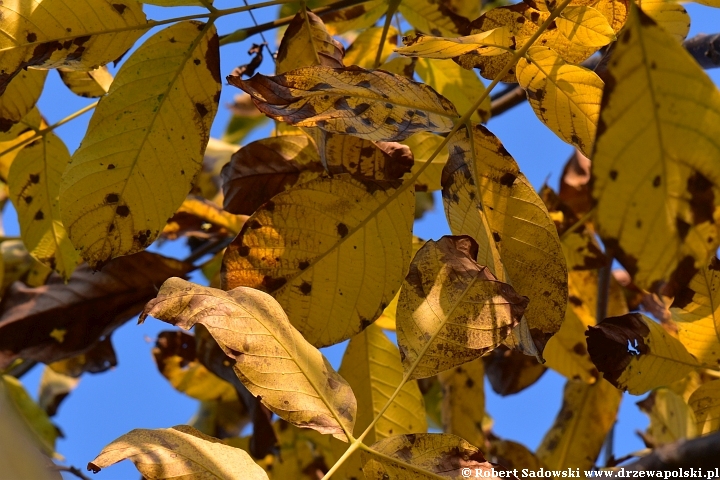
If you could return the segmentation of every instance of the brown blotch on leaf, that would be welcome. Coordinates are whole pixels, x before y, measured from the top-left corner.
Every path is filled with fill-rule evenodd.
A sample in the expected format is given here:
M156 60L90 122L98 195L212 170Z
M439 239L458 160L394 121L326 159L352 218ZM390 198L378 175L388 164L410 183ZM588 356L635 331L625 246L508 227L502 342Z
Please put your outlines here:
M682 242L688 235L691 225L682 219L678 217L676 219L676 228L678 232L678 236Z
M112 4L113 9L117 11L118 13L122 15L126 9L127 7L126 5L117 3L116 4Z
M215 82L219 85L221 84L220 62L219 51L219 38L216 32L208 41L208 47L205 54L205 63Z
M714 223L713 215L715 202L714 198L713 185L706 177L699 172L696 172L688 178L687 185L687 189L691 196L690 201L690 207L693 214L693 220L696 225L705 222L709 222Z
M569 303L570 303L578 307L581 306L582 306L583 302L582 301L579 297L572 295L571 294L568 298Z
M37 35L33 32L29 32L26 37L28 43L34 43L37 39Z
M590 326L585 334L587 338L587 349L593 363L609 382L618 387L617 381L635 356L647 354L650 350L643 339L651 332L643 321L640 313L630 313L622 316L606 318L595 327ZM630 346L634 352L629 350Z
M250 247L246 245L241 245L238 249L237 251L239 256L243 257L247 257L250 253Z
M118 194L112 193L105 196L105 203L108 204L114 204L119 202L119 198Z
M31 174L29 177L30 184L31 183L35 184L39 183L40 179L40 175L38 174Z
M573 347L573 352L577 354L578 355L584 355L588 352L584 344L580 342L577 342Z
M37 220L43 220L44 218L44 213L40 210L35 214L34 219Z
M305 281L303 281L299 288L300 292L304 295L308 295L311 293L312 289L312 285L309 283Z
M498 232L492 232L492 235L495 242L499 242L501 241L501 237Z
M28 195L29 196L24 197L24 200L26 204L30 204L33 200L33 197Z
M193 60L193 63L196 65L200 65L201 61L201 60L196 58L196 59Z
M269 276L264 276L263 279L262 284L265 288L268 293L272 292L280 288L285 285L287 281L284 277L280 277L276 278Z
M615 180L617 179L618 173L616 170L611 170L609 173L610 178L614 181Z
M301 261L298 266L298 267L300 270L304 270L308 268L310 264L309 261L305 260L306 261Z
M195 104L195 107L200 116L202 117L206 116L209 112L206 106L199 102Z
M274 211L275 207L275 203L273 201L269 201L265 203L264 208L266 211L270 211L270 212Z
M251 229L258 229L262 227L262 225L259 221L255 220L254 220L248 224L248 227Z
M695 267L695 261L693 257L688 255L681 260L671 274L669 278L660 290L661 294L668 297L675 297L682 288L687 286L692 278L699 270ZM653 285L651 290L656 290L659 286Z
M501 185L508 187L511 187L514 183L517 177L513 174L508 172L504 174L503 175L499 181Z
M338 223L337 228L337 232L340 237L343 238L349 233L349 230L346 224L342 223Z
M150 241L151 231L149 230L144 230L146 231L141 231L136 234L134 238L141 247L145 247Z
M108 170L112 170L116 168L114 164L109 164L107 168Z
M660 186L661 182L661 177L662 176L658 175L653 179L653 187L657 188L658 187Z
M126 217L130 214L130 210L127 206L123 205L119 205L121 206L116 207L116 214L120 216L121 217Z

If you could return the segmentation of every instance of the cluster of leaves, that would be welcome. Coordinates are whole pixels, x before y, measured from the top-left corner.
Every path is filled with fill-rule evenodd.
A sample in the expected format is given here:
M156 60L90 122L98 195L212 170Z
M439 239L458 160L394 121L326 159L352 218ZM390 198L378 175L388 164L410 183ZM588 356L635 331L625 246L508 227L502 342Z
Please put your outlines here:
M622 390L650 396L639 405L652 419L644 440L651 447L720 430L720 312L720 263L714 256L720 242L720 93L681 44L690 26L686 11L675 2L611 0L527 1L483 10L473 1L368 1L285 5L273 27L287 24L275 58L276 76L251 75L262 61L262 46L253 47L254 60L226 79L241 91L224 141L209 138L221 91L220 47L263 29L250 27L219 38L213 22L255 6L217 10L209 0L148 0L145 4L206 6L202 19L147 20L136 0L6 0L0 4L0 173L19 218L23 242L3 241L4 291L0 312L0 369L9 374L32 362L47 363L40 406L35 404L12 375L2 376L0 400L14 406L31 427L29 437L50 455L57 432L48 419L84 372L102 372L116 363L109 335L139 312L195 333L162 332L154 352L158 367L176 389L203 402L193 427L133 431L112 442L88 466L95 471L129 458L146 478L315 478L333 475L348 478L457 478L463 468L592 468L619 409ZM566 168L560 191L534 190L502 143L482 124L491 117L490 91L500 82L518 82L539 120L578 151ZM568 378L562 410L536 452L494 435L484 407L483 376L502 394L514 393L534 383L549 366ZM80 148L71 154L57 135L35 107L49 69L57 69L73 93L100 98ZM411 235L421 199L440 189L452 236L425 242ZM186 262L143 251L158 238L188 237L196 252ZM267 116L277 121L272 136L240 147L234 145ZM197 267L192 262L208 252L217 255L203 266L210 288L180 278ZM338 373L317 349L350 340ZM123 60L114 79L103 65L120 59L148 29L166 24ZM580 65L600 49L604 57L595 72ZM392 19L411 28L400 47ZM613 258L625 268L614 279L609 274ZM252 421L253 435L237 436ZM427 433L429 422L444 433ZM486 88L475 72L492 81Z

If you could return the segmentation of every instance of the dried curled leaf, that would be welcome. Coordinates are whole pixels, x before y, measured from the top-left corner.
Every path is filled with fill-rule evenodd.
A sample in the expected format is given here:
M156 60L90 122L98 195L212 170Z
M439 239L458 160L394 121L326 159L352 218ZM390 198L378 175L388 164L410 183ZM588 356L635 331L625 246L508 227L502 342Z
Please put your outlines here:
M318 127L332 133L345 133L375 141L400 141L419 131L448 132L453 126L453 120L459 117L453 104L426 85L380 70L371 71L353 66L335 69L322 66L314 66L295 70L282 75L271 77L258 74L248 80L243 80L238 76L228 76L228 82L250 94L259 110L272 118L297 126Z
M469 236L446 236L437 241L428 241L416 254L402 288L398 304L397 317L397 336L405 371L412 378L425 378L478 358L499 345L519 322L527 305L528 299L519 295L508 285L498 281L488 268L477 264L478 244Z
M440 59L451 59L467 53L474 53L478 55L489 56L499 55L516 48L515 39L508 27L499 27L488 31L466 36L454 38L436 37L419 34L412 37L408 36L403 38L404 47L397 49L396 53L407 56Z
M462 471L466 468L490 475L493 470L493 465L487 462L481 451L462 438L449 434L410 434L391 437L371 445L372 450L362 450L363 471L367 480L381 480L391 478L402 480L408 479L427 480L441 478L463 479Z
M223 288L230 289L242 285L267 291L281 304L293 324L309 342L318 347L337 343L353 336L374 321L396 294L409 265L411 250L414 197L411 189L394 190L399 181L359 181L343 175L304 183L277 195L254 213L225 253L222 272ZM344 274L347 268L353 269L353 275Z
M125 61L112 84L108 95L102 98L94 113L81 147L74 153L71 163L64 173L60 190L60 207L63 223L73 244L92 267L98 268L112 258L144 250L156 238L169 218L183 202L191 187L193 179L201 169L202 155L208 142L210 126L217 110L220 88L218 37L214 25L191 21L184 21L162 30L151 37ZM172 155L172 162L165 161L168 154Z
M606 75L601 114L592 158L593 196L597 202L596 220L599 232L605 245L628 271L638 287L652 291L666 283L663 294L673 297L712 256L720 243L716 218L720 204L720 164L716 160L720 155L720 147L714 139L720 138L720 93L717 88L683 47L644 13L635 8L614 52Z
M268 476L262 468L243 450L226 445L214 438L206 435L187 425L179 425L166 429L149 430L145 429L135 429L111 442L87 467L95 473L120 461L128 459L132 461L143 476L155 480L160 480L181 478L189 480L267 480Z
M280 417L297 426L314 429L326 434L331 434L342 440L346 439L344 431L352 432L356 417L357 404L352 391L346 381L334 371L323 355L305 340L299 332L293 328L279 304L269 295L254 289L242 287L227 292L193 284L178 278L172 278L164 283L155 299L148 303L140 317L140 323L149 315L187 330L198 324L205 326L229 358L235 361L234 371L251 393L261 398L262 403Z
M626 390L632 394L639 395L657 387L669 385L687 375L700 365L696 359L688 353L682 343L665 331L661 325L639 313L630 313L622 316L607 318L594 327L590 326L586 333L587 339L588 351L593 362L608 381L621 390Z

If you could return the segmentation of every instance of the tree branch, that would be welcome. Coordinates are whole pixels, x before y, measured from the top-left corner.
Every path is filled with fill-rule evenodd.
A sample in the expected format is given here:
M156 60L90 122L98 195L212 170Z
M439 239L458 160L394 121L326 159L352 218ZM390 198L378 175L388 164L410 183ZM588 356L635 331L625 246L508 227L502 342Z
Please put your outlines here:
M700 34L685 41L683 45L703 69L720 68L720 33L710 35ZM524 90L518 85L511 85L492 99L491 108L491 113L492 117L499 115L513 108L526 100L526 95ZM595 56L580 64L587 68L595 70L599 72L605 69L606 62L600 62L601 57Z
M637 471L646 470L668 470L680 468L696 468L713 469L718 466L718 458L720 458L720 431L708 435L688 440L683 440L656 448L648 455L624 467L625 470Z

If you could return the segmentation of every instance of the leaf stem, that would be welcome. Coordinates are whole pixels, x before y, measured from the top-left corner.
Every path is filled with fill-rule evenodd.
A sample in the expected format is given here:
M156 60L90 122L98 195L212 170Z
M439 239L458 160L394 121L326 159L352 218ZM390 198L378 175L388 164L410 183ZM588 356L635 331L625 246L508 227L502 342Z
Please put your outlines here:
M410 185L414 185L416 180L446 146L457 131L462 127L468 125L473 114L490 94L493 89L507 74L520 58L522 58L534 43L572 0L563 0L538 29L519 50L514 53L512 58L499 74L493 80L475 103L459 118L454 121L454 126L441 143L414 175L401 186L398 191L406 189ZM362 441L389 407L407 382L417 366L422 355L419 355L415 363L405 373L401 382L380 411L374 416L373 420L361 435L352 443L341 457L325 475L322 480L328 480L340 467L349 456L361 446L356 445Z
M388 5L388 9L386 13L385 21L382 32L375 59L374 68L378 68L380 66L382 57L382 53L384 49L384 44L387 38L387 36L393 17L399 6L402 0L390 0Z
M575 232L581 228L593 218L595 214L595 206L587 212L576 222L563 232L559 239L562 241L565 239L571 234Z

